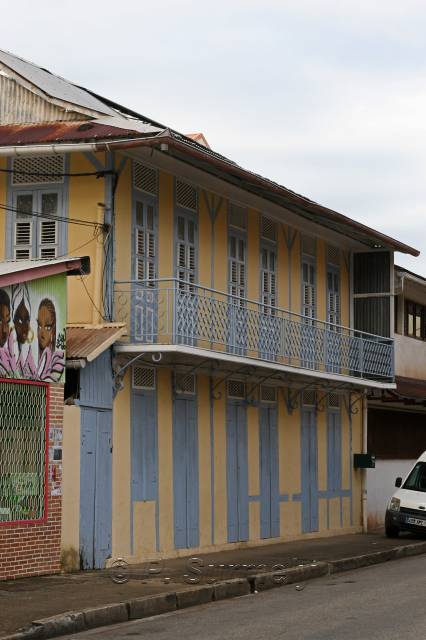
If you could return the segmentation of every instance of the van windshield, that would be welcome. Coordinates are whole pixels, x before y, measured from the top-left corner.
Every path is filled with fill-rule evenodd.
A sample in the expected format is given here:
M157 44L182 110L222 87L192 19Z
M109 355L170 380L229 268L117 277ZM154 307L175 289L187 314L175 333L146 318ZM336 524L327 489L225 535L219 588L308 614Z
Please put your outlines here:
M426 492L426 462L417 462L404 484L403 487L405 489L417 491Z

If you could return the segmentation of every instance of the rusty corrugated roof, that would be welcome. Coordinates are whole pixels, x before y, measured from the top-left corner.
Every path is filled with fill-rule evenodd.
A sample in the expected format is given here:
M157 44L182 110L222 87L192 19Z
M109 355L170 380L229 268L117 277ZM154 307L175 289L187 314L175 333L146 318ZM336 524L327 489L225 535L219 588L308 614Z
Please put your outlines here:
M66 354L68 359L77 360L84 359L90 362L97 357L117 340L123 336L126 330L125 325L120 323L107 323L96 325L67 325L66 330Z
M114 139L132 139L141 137L141 132L129 127L127 129L110 125L100 124L95 121L75 121L70 122L61 122L41 124L17 124L0 126L0 146L15 146L31 144L59 143L70 142L78 142Z

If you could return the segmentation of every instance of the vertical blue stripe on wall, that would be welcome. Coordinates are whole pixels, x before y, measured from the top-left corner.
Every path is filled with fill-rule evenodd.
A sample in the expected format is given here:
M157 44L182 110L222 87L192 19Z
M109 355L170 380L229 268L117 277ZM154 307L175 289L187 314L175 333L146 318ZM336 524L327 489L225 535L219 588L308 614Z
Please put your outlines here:
M316 412L314 408L303 407L301 411L301 471L302 501L302 532L318 531L318 504L317 437Z
M248 485L248 451L246 406L235 402L228 402L227 407L227 507L228 537L228 542L244 541L248 540L249 530Z
M197 406L196 397L183 397L176 396L174 403L173 440L173 486L174 508L174 542L176 548L189 548L199 546L199 487Z

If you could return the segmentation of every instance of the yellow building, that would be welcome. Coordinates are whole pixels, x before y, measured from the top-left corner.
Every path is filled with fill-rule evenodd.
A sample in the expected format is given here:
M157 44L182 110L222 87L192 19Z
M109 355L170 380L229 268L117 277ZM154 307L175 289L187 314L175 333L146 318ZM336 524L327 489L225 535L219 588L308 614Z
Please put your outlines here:
M0 89L10 96L7 109L0 110L0 253L5 258L51 258L63 254L91 256L91 274L69 282L68 354L63 463L63 559L69 566L98 567L119 556L134 561L315 536L360 531L365 521L364 471L354 468L353 455L366 450L366 390L394 388L392 323L393 313L393 253L397 251L418 255L415 250L243 168L210 149L201 137L188 137L78 87L17 58L0 52Z

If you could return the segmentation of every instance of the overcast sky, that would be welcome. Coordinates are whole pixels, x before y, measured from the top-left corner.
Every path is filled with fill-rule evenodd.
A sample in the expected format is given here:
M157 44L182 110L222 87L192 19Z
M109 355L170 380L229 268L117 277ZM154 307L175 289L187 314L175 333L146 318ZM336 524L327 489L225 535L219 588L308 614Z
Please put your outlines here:
M202 131L213 148L250 169L420 249L424 255L416 259L397 254L397 262L426 276L426 127L426 0L261 0L135 1L47 0L12 2L1 0L0 46L90 89L183 132Z

